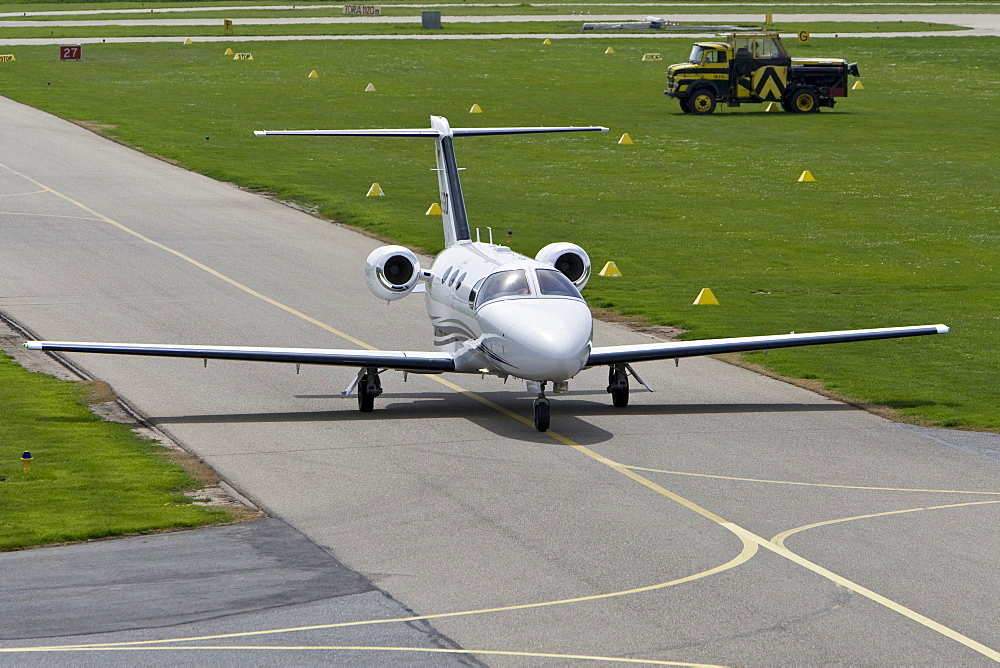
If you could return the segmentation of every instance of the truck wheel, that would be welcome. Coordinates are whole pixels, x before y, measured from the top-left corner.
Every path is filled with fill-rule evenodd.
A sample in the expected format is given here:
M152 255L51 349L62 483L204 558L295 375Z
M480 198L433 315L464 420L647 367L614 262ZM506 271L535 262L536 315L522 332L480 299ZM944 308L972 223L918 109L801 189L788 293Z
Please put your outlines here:
M709 88L700 88L693 93L688 99L688 103L691 113L698 115L705 115L710 114L716 109L716 99L714 93Z
M679 102L680 107L683 113L691 113L691 109L686 99L680 99Z
M811 89L806 88L795 91L791 97L789 106L793 112L800 113L813 113L819 111L819 101L817 93Z

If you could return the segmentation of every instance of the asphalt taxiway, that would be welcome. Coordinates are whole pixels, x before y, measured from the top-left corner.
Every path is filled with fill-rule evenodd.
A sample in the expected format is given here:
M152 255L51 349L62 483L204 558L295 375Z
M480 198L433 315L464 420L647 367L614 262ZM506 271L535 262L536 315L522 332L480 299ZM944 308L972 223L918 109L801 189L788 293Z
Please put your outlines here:
M1000 607L1000 540L991 529L1000 517L1000 472L989 436L963 443L892 423L785 383L709 359L644 364L639 371L657 393L635 393L627 411L610 407L602 370L585 371L553 405L552 433L540 434L530 424L531 397L494 378L387 376L375 413L364 415L337 395L354 374L353 370L238 363L75 355L74 362L111 385L158 426L210 463L241 492L304 535L416 617L442 636L488 663L521 665L590 659L704 663L985 663L1000 660L1000 629L992 622ZM428 349L430 331L419 297L386 306L368 295L361 269L364 257L378 242L249 193L191 173L100 138L72 124L0 98L4 150L0 167L0 309L46 339L179 343ZM191 627L131 629L132 638L157 642L112 649L107 636L32 640L30 646L63 645L44 659L78 662L119 652L145 652L141 660L177 661L168 647L198 646L203 663L301 662L303 647L342 647L335 625L349 621L373 629L370 612L335 604L346 595L316 606L289 604L289 620L242 610ZM649 340L644 335L599 322L594 335L598 346ZM26 655L4 640L0 661L20 663ZM864 344L876 357L881 345L906 345L919 355L920 340ZM472 217L487 222L475 209L475 180L465 183ZM348 664L350 650L324 649L324 658ZM221 632L240 650L211 645ZM370 644L408 641L372 636Z

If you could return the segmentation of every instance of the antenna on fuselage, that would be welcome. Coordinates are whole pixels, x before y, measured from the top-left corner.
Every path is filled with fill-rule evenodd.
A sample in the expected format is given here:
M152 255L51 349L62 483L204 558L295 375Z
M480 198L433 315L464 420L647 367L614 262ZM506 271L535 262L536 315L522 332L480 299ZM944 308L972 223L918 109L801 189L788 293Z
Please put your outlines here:
M453 145L453 137L591 131L607 132L608 128L600 126L477 128L451 128L447 118L440 116L430 116L432 128L426 129L319 130L305 131L254 131L255 136L287 135L310 136L379 136L402 137L428 137L436 139L435 150L444 236L446 248L459 242L472 240Z

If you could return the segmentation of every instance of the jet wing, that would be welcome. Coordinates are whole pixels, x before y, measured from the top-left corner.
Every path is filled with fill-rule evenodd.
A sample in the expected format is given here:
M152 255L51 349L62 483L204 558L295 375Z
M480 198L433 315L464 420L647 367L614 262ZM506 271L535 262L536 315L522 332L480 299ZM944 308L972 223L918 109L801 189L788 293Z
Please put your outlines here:
M446 372L455 370L455 362L452 355L445 353L394 351L257 347L102 343L41 341L28 341L23 345L29 349L56 352L72 352L195 358L200 359L217 359L345 366L356 367L376 367L415 372Z
M587 367L664 359L670 359L723 353L740 352L824 344L862 341L947 333L950 329L943 324L932 325L804 333L673 342L603 347L593 348L587 363Z

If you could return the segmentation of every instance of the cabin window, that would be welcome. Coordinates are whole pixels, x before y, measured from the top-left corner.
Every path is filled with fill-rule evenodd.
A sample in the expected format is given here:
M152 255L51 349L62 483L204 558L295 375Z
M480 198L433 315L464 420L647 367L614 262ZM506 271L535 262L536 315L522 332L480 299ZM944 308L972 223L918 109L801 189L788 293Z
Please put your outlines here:
M477 307L490 301L506 297L519 296L526 296L531 294L525 271L518 269L497 272L487 277L478 293L476 303Z
M549 296L562 296L582 299L581 294L569 279L558 270L544 269L537 269L536 273L541 294Z

